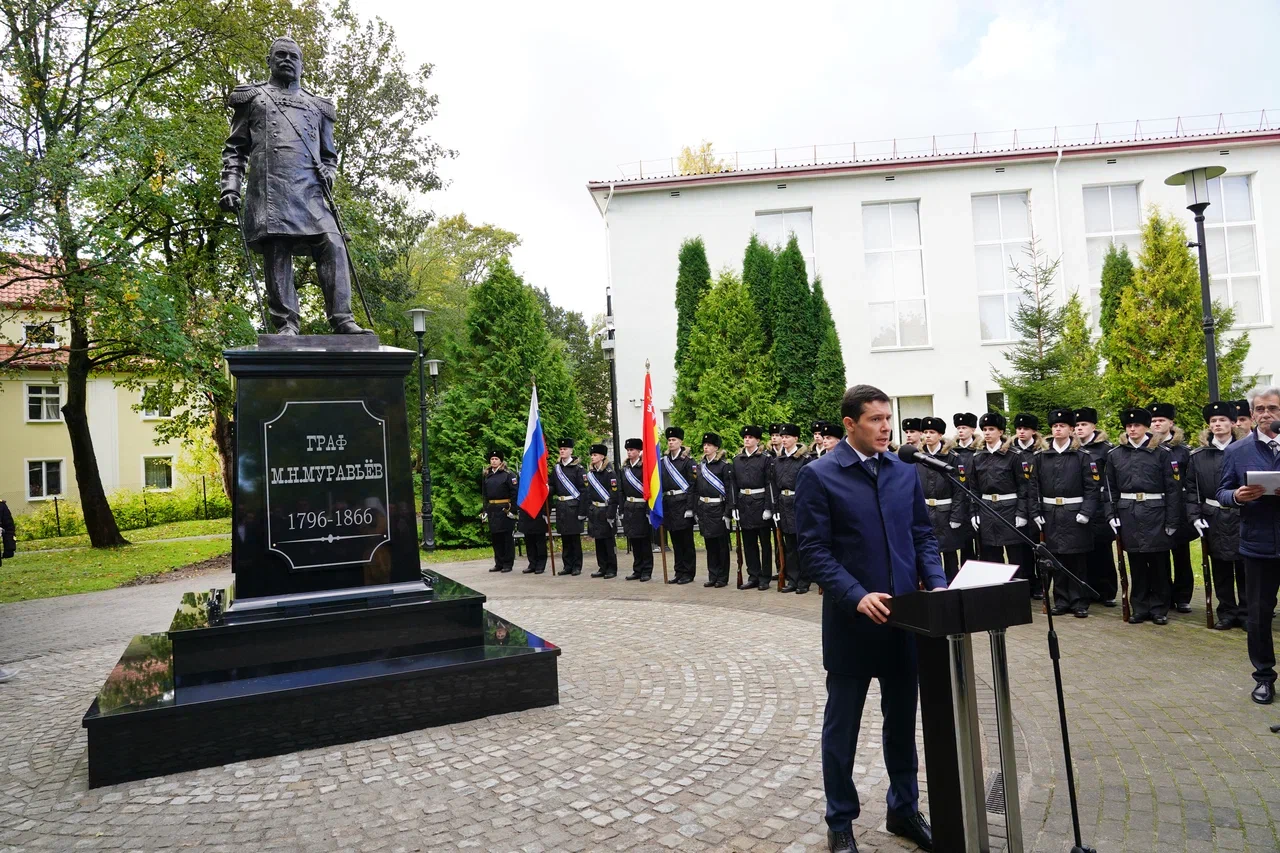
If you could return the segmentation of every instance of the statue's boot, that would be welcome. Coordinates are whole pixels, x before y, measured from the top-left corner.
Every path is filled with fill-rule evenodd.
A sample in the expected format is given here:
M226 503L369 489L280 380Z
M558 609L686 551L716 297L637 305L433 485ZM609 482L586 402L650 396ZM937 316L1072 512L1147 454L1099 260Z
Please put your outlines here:
M334 334L356 334L377 335L374 331L360 327L354 320L349 319L341 322L334 327Z

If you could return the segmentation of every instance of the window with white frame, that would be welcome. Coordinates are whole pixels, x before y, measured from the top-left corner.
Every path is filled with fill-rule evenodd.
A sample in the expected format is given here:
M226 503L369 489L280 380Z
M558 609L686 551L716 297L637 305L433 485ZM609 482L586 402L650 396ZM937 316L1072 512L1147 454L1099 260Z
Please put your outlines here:
M934 412L932 395L923 396L906 396L894 398L896 411L895 430L901 441L902 437L901 424L904 419L932 417Z
M1138 184L1118 184L1083 188L1086 245L1089 273L1089 305L1091 320L1097 326L1100 314L1100 297L1102 268L1109 248L1113 245L1127 248L1129 256L1136 264L1141 244L1141 216Z
M142 414L143 420L168 419L172 417L172 413L170 407L166 405L161 405L155 408L143 408ZM143 396L145 397L145 391Z
M27 460L27 500L41 500L63 496L62 486L63 482L62 471L63 459L49 459L47 460Z
M23 341L27 346L47 348L57 347L56 333L53 324L49 322L23 325Z
M27 421L61 421L61 387L57 385L28 384L26 388L27 400Z
M754 226L756 234L761 241L773 247L784 247L793 233L796 237L799 248L804 257L807 274L811 282L816 276L816 263L812 219L812 209L771 212L756 212Z
M173 456L143 456L143 462L144 484L147 489L158 490L168 490L173 488Z
M1027 252L1031 235L1029 193L1022 192L972 196L972 209L981 338L985 342L1009 341L1015 337L1012 321L1022 296L1017 279L1010 269L1013 265L1029 263Z
M929 342L926 293L923 272L918 200L864 205L862 211L865 275L872 348L887 348L927 346Z
M1254 208L1252 201L1251 177L1246 174L1211 179L1208 183L1210 204L1205 212L1206 242L1212 299L1235 308L1234 324L1238 326L1265 324L1267 314L1262 287Z
M1008 407L1007 395L1002 391L991 391L986 394L987 411L997 411L1002 412L1007 411Z

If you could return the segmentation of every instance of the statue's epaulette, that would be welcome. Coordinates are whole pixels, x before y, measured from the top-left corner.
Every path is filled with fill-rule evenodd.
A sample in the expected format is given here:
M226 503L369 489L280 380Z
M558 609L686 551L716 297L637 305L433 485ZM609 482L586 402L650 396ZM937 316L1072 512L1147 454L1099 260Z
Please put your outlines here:
M303 88L301 89L314 99L323 115L332 121L336 121L336 106L334 100L320 96Z
M256 94L258 89L262 84L256 83L254 84L243 84L235 86L228 97L228 103L234 107L250 102Z

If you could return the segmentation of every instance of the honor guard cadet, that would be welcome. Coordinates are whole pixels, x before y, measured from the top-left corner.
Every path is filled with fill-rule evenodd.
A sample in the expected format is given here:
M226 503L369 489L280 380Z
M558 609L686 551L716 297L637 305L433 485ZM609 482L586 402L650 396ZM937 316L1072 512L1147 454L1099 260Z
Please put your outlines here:
M812 439L808 456L811 461L821 457L825 451L824 443L822 440L822 429L824 425L824 421L814 421L811 426Z
M1078 580L1087 576L1087 557L1093 548L1092 518L1100 512L1101 481L1096 479L1097 465L1074 435L1075 415L1072 409L1055 409L1049 413L1050 439L1047 446L1034 454L1030 484L1029 505L1047 546L1067 571L1054 567L1052 574L1053 615L1072 613L1078 618L1088 618L1090 598Z
M775 423L769 426L769 438L768 445L765 449L766 455L772 458L776 456L781 446L781 424Z
M1116 445L1108 455L1106 478L1111 516L1109 522L1128 558L1132 575L1130 624L1137 624L1149 620L1158 625L1167 625L1170 596L1169 585L1169 560L1182 510L1181 477L1175 478L1173 454L1148 433L1151 415L1145 408L1136 407L1123 410L1120 417L1127 439Z
M921 483L930 520L940 551L945 574L949 582L957 574L960 564L958 554L964 542L969 540L972 529L967 521L971 517L968 491L957 486L942 472L919 464L916 468ZM945 440L946 424L941 418L929 417L921 419L921 451L959 469L959 457L954 451L952 443Z
M632 572L625 580L650 581L653 568L653 551L649 540L652 532L648 517L648 505L644 497L642 452L644 442L638 438L630 438L625 441L626 459L622 466L622 475L619 479L620 506L623 531L628 541L633 560Z
M615 578L617 573L616 532L614 521L618 507L618 479L612 466L607 460L607 446L597 443L590 447L590 465L586 473L586 488L584 496L587 501L587 533L594 540L598 570L590 577L608 579Z
M1013 439L1004 437L1005 417L997 412L987 412L979 421L984 439L974 454L971 482L975 498L998 513L1017 529L1027 525L1026 504L1029 483L1020 458L1012 449ZM978 534L980 560L1021 565L1020 559L1025 548L1022 539L1004 525L984 516L976 503L970 521L973 528ZM1032 582L1033 597L1037 597L1039 584ZM1028 577L1019 568L1018 577Z
M1190 603L1195 583L1190 554L1190 542L1196 538L1195 531L1185 513L1179 522L1171 554L1173 564L1171 602L1180 613L1191 613L1192 608ZM1149 408L1151 415L1151 431L1159 442L1169 449L1173 457L1176 472L1180 481L1184 480L1190 462L1190 449L1186 444L1183 430L1175 425L1176 408L1170 403L1154 403Z
M1111 543L1115 537L1107 521L1110 516L1110 509L1107 505L1107 495L1105 473L1107 458L1112 446L1105 433L1097 429L1098 413L1093 407L1083 407L1073 411L1076 422L1074 431L1083 451L1089 454L1095 467L1091 469L1091 477L1100 483L1099 511L1092 516L1093 547L1086 559L1087 569L1086 581L1096 595L1090 600L1099 601L1104 607L1116 607L1118 590L1118 578Z
M1251 413L1250 406L1248 400L1242 399L1233 402L1234 410L1235 422L1238 429L1244 432L1249 432L1253 430L1255 425Z
M503 450L495 448L488 453L489 465L481 475L481 494L484 500L484 516L487 520L494 554L495 565L489 572L509 572L513 570L515 555L513 536L516 517L514 504L518 496L518 478L505 464Z
M667 452L662 456L660 466L660 479L663 496L663 526L670 539L674 556L674 576L670 582L678 585L692 582L696 574L696 552L694 540L694 515L693 498L696 467L689 451L683 446L684 432L681 427L668 427L665 434L668 442Z
M978 426L978 416L970 412L953 414L952 422L955 429L955 437L952 443L952 449L957 458L957 477L968 489L972 488L971 475L973 464L973 455L979 443L974 437ZM964 529L965 536L960 549L960 564L976 558L977 554L972 527ZM962 517L966 524L969 515Z
M695 493L696 499L695 510L698 526L706 546L708 579L703 586L722 588L727 586L729 575L730 534L729 523L732 516L734 488L732 464L724 457L721 436L709 431L702 438L702 457L696 468Z
M16 550L16 529L13 516L4 499L0 499L0 558L7 559L14 557Z
M564 568L561 576L577 576L582 574L583 556L581 541L586 515L586 508L583 501L583 493L585 489L585 471L579 460L572 453L574 441L565 437L558 442L559 458L552 468L552 474L549 478L549 492L553 499L556 527L561 539Z
M1212 402L1203 407L1203 415L1208 427L1199 437L1199 447L1191 452L1189 469L1184 481L1184 503L1193 527L1197 532L1210 564L1213 593L1217 603L1215 630L1227 630L1233 627L1245 628L1247 612L1245 601L1245 576L1243 560L1240 552L1240 517L1238 508L1223 505L1215 498L1221 479L1224 452L1228 446L1247 435L1235 427L1235 402Z
M1029 464L1034 453L1046 446L1039 431L1040 425L1038 416L1028 413L1018 413L1014 419L1014 440L1012 446L1014 453L1020 457L1022 462ZM1035 564L1034 550L1024 545L1020 550L1018 562L1019 568L1018 576L1028 578L1031 590L1037 598L1041 597L1041 578ZM1027 510L1028 516L1033 513L1035 508L1029 506ZM1029 470L1024 469L1024 476L1029 476Z
M543 574L548 560L549 500L545 500L534 515L530 515L524 508L517 505L517 529L522 533L528 560L528 566L522 570L522 574Z
M808 593L811 581L803 571L798 559L798 546L795 523L795 485L801 469L808 461L807 448L797 443L800 432L798 425L788 423L780 425L782 441L777 457L773 459L770 469L770 486L776 510L774 520L780 532L783 544L782 553L786 577L780 592Z
M823 422L822 429L822 437L823 453L829 453L834 449L844 437L841 425L828 422Z
M901 426L903 437L903 443L919 447L921 442L922 419L918 418L906 418L901 421Z
M768 590L772 574L771 557L771 534L773 511L768 485L770 459L760 447L762 431L759 426L749 425L742 428L743 449L734 457L733 464L736 490L733 517L741 529L744 557L748 570L748 581L740 588Z

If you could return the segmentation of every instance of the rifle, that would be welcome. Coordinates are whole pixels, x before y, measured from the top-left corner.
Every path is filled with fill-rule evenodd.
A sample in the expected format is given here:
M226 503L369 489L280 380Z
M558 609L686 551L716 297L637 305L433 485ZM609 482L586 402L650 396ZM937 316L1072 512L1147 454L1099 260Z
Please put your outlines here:
M780 533L780 529L775 522L774 529L774 537L778 554L779 572L778 591L781 592L785 583L786 577L786 569L784 548Z
M743 589L743 564L744 562L743 549L741 537L740 524L734 523L734 527L736 546L737 568L737 585L738 589Z
M1130 620L1131 613L1128 576L1120 530L1115 529L1118 564L1122 597L1122 618L1126 623Z
M1048 615L1050 610L1049 601L1050 591L1049 584L1044 581L1049 580L1050 574L1046 571L1042 576L1040 572L1040 563L1038 555L1033 555L1033 569L1040 578L1041 582L1043 596L1042 601L1042 613ZM1042 527L1039 533L1039 541L1042 545L1046 543L1046 536Z
M544 509L544 519L546 523L548 536L548 550L550 561L552 577L556 577L556 568L554 554L554 536L551 525L549 511Z
M669 583L668 576L668 569L666 555L666 542L665 533L663 525L659 525L658 534L659 532L659 543L661 558L663 573L663 580L664 584Z
M1206 627L1210 629L1214 628L1214 622L1212 606L1211 571L1209 557L1207 550L1207 543L1202 537L1200 543L1202 554L1202 573L1204 581L1205 599L1205 609Z

